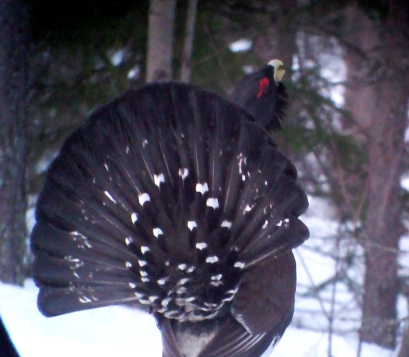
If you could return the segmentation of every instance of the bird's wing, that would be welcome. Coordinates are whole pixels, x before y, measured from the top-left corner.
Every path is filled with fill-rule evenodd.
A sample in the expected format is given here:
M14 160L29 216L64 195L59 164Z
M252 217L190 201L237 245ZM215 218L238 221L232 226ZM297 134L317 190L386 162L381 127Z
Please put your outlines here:
M289 251L276 257L272 257L260 264L256 266L245 275L242 281L239 289L232 302L231 310L234 317L250 334L255 335L263 333L267 331L275 330L276 334L281 337L292 318L294 306L294 299L296 287L296 271L295 260L292 252Z

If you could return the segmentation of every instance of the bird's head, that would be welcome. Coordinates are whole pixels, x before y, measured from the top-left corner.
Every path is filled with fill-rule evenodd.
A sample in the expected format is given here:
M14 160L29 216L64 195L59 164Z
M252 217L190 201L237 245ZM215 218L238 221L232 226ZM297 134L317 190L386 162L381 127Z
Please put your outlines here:
M287 94L286 89L281 81L286 71L284 70L282 60L274 59L257 71L244 76L235 86L233 92L232 101L239 105L252 115L256 122L260 124L268 130L278 131L282 128L280 122L284 118L287 105Z

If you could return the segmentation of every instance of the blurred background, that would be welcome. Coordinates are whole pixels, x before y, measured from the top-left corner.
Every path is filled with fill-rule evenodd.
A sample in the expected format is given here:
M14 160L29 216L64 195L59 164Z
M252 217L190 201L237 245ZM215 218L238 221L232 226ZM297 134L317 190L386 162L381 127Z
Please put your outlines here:
M278 146L297 166L300 182L308 193L311 207L303 219L311 231L311 238L296 253L298 268L297 305L292 325L274 355L286 357L309 356L409 356L408 302L409 296L409 158L408 154L409 42L409 1L298 0L141 0L108 2L92 0L61 2L22 0L0 0L0 314L22 356L50 355L70 353L75 350L76 355L160 356L160 339L151 325L152 339L145 337L147 317L124 310L102 310L101 316L85 313L48 320L39 315L35 308L36 289L30 279L32 257L29 252L28 235L34 223L34 207L47 167L70 132L80 125L93 110L130 88L136 88L149 81L177 80L191 82L228 98L236 81L276 57L283 61L287 72L283 80L289 91L290 105L282 132L275 134ZM116 334L123 336L108 346L106 340ZM145 350L137 345L145 343L156 345Z

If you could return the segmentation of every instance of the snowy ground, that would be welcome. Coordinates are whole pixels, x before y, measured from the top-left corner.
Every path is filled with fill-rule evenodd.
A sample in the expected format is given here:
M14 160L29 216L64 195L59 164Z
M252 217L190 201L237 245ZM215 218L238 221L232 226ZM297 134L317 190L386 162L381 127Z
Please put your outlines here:
M87 356L110 357L114 356L127 357L161 357L161 344L160 335L152 317L136 310L124 307L112 307L80 312L52 318L44 318L36 308L36 301L37 289L31 280L27 280L25 287L21 288L8 285L0 284L0 313L14 343L21 357L58 357ZM328 357L328 334L303 330L290 327L273 353L273 357ZM332 342L333 357L343 357L356 356L357 342L355 337L347 338L335 336ZM383 351L372 346L365 346L361 357L390 357L394 356L391 352Z
M31 280L27 280L24 288L0 284L0 314L21 357L87 356L154 357L161 357L161 344L160 335L151 316L137 310L120 306L92 310L51 318L44 318L36 308L37 289ZM311 239L296 251L299 286L296 303L296 311L292 326L288 328L283 338L273 353L273 357L328 357L329 341L331 341L331 357L357 357L358 339L355 331L359 324L360 312L349 292L341 284L337 284L336 299L333 310L334 320L334 330L338 332L329 339L326 315L331 308L331 300L326 298L327 291L323 291L320 297L304 296L312 286L317 286L334 274L336 268L333 259L326 257L324 253L331 250L334 244L331 238L337 231L338 225L330 219L330 208L320 201L310 200L311 208L303 220L311 230ZM360 357L395 357L396 353L365 345L362 349ZM408 313L406 306L401 303L402 316ZM318 245L321 250L320 254L314 251Z

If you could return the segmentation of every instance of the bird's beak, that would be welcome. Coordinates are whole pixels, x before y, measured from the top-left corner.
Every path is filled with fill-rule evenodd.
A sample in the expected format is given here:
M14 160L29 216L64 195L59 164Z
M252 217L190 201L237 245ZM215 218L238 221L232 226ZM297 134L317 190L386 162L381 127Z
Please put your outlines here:
M274 70L274 79L277 86L281 81L286 71L282 68L280 67L283 67L283 62L277 59L273 59L267 64L273 66Z

